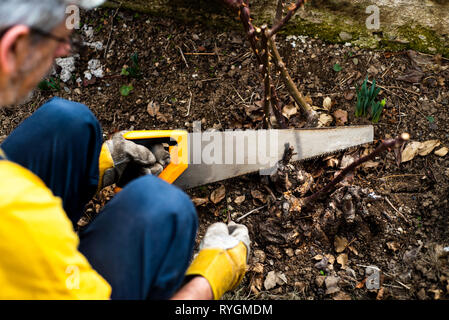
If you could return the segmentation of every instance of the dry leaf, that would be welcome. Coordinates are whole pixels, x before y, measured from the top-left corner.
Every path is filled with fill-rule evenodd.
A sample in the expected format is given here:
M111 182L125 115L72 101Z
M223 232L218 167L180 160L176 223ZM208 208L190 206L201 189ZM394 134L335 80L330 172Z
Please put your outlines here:
M397 252L395 251L399 250L400 246L397 242L391 241L392 242L387 242L387 247L394 252Z
M366 282L366 277L365 279L358 283L356 286L357 289L360 289L364 287Z
M356 160L354 156L351 154L345 154L342 159L340 163L340 168L343 169L350 165L351 164Z
M335 257L334 256L330 254L326 254L325 256L328 260L328 264L329 263L333 265L335 261Z
M348 249L353 253L358 256L358 252L354 247L350 246L348 246Z
M416 69L409 69L402 75L397 77L397 80L399 80L411 83L419 83L422 78L424 75L425 74L421 71Z
M328 110L330 109L332 105L332 101L330 97L326 97L323 101L323 107L324 109Z
M258 190L251 190L251 193L252 197L260 201L265 204L267 201L266 195L265 195Z
M440 289L432 289L428 291L434 293L434 300L440 300L441 296L441 294L444 292Z
M147 109L147 111L150 116L154 117L159 111L159 107L158 103L152 101L148 104Z
M337 109L333 114L335 118L337 127L338 126L342 126L347 123L348 119L348 115L347 111L341 109Z
M245 201L245 195L241 195L243 196L239 196L235 198L234 203L237 203L235 204L239 205Z
M384 287L381 287L378 292L376 298L376 300L381 300L383 299L384 291Z
M404 162L410 161L411 160L418 154L418 150L421 144L420 142L414 141L409 142L402 152L401 157L401 163Z
M312 258L317 261L321 261L323 258L324 257L320 254L316 255Z
M337 167L339 163L339 160L335 158L331 158L327 159L327 163L326 161L328 167Z
M159 112L157 112L156 117L157 120L165 123L169 121L169 120L166 116Z
M192 201L193 202L195 206L200 206L206 204L209 200L206 198L193 198Z
M329 126L332 122L333 120L332 116L329 115L324 113L321 113L318 120L318 124L317 127L325 127Z
M288 119L290 119L290 117L296 114L298 110L296 106L294 104L291 104L284 106L282 114Z
M334 246L337 253L343 252L348 244L348 240L346 238L342 237L336 236L334 242Z
M337 263L341 265L342 269L345 269L348 262L348 255L345 253L340 254L337 258Z
M436 155L442 157L446 155L448 153L449 149L447 147L443 147L439 149L434 152L435 154Z
M312 98L308 95L304 97L305 102L310 105L314 104L313 103L313 102Z
M422 142L418 149L418 154L421 156L425 156L432 152L434 148L440 145L440 141L438 140L427 140L429 141Z
M263 273L264 269L264 265L261 263L255 263L253 267L251 268L252 270L253 271L257 273Z
M269 290L275 287L277 283L277 277L275 271L271 271L269 272L268 272L267 276L264 282L264 286L266 290Z
M221 201L225 198L226 192L224 185L221 185L221 186L212 192L210 196L211 201L215 204L219 203Z

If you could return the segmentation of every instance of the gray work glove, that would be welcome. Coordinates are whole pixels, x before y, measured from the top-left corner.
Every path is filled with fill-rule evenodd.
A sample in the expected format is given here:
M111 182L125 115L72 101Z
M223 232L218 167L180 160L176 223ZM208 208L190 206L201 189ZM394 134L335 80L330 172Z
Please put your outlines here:
M149 174L158 175L163 171L164 167L170 163L170 153L160 144L152 145L149 149L132 141L127 140L122 136L126 131L122 131L113 135L111 139L105 142L100 157L100 174L101 188L111 185L115 183L120 187L122 187L132 180L140 176ZM113 161L106 161L103 159L108 159ZM101 175L103 170L103 177ZM102 163L104 168L102 169Z

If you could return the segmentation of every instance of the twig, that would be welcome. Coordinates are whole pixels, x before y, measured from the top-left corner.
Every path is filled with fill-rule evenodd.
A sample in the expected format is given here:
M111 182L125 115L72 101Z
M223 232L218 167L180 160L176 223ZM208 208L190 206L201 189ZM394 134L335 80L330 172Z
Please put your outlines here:
M207 52L206 54L206 52L200 53L201 52L196 53L198 52L194 52L192 53L183 53L186 55L218 55L215 53L211 53Z
M182 58L185 63L188 69L189 67L188 63L181 48L178 46L178 48L181 54Z
M199 81L201 82L206 82L219 80L222 78L209 78L211 79L205 79Z
M385 198L386 202L393 208L404 221L408 222L408 218L407 220L406 218L399 210L394 207L394 206L386 196Z
M252 210L240 217L236 219L236 222L238 222L251 214L260 210L261 209L262 209L268 205L269 204L266 204L262 206Z
M378 155L384 151L390 148L398 148L404 143L409 140L410 137L408 133L404 133L398 137L394 139L385 140L370 154L360 158L355 161L348 166L339 173L333 180L320 190L310 196L303 199L303 203L307 206L316 200L321 196L325 194L330 191L333 187L343 180L347 175L360 165L365 162L373 159Z
M397 280L394 281L396 282L405 288L409 290L411 289L411 288Z
M398 289L402 289L402 287L388 284L383 284L383 286L387 287L398 288Z
M426 174L401 174L399 175L391 175L383 177L377 178L379 180L387 179L392 178L398 177L413 176L423 176Z
M192 102L193 95L191 91L189 91L190 95L190 96L187 108L187 112L186 117L190 115L191 102Z
M113 16L112 15L111 27L108 38L107 43L105 50L104 56L105 60L107 58L107 54L110 48L110 42L113 31L114 24L115 18L119 11L122 5L122 3L121 1L115 12Z

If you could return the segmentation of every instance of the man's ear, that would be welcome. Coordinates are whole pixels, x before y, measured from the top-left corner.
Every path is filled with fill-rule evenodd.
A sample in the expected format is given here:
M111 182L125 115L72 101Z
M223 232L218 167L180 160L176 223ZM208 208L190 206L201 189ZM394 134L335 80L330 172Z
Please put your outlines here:
M16 25L8 30L3 36L0 40L0 69L3 73L10 74L14 72L17 68L17 60L19 52L17 52L19 41L23 41L26 36L29 35L30 31L29 27L24 25Z

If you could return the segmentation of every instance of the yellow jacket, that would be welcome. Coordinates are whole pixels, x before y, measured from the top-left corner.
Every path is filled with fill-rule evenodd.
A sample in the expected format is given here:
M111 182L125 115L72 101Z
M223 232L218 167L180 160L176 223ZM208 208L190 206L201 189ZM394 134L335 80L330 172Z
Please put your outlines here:
M56 198L38 177L28 170L16 164L6 160L0 160L0 299L109 299L111 291L110 285L92 268L87 260L77 249L79 241L70 221L63 210L61 198Z

